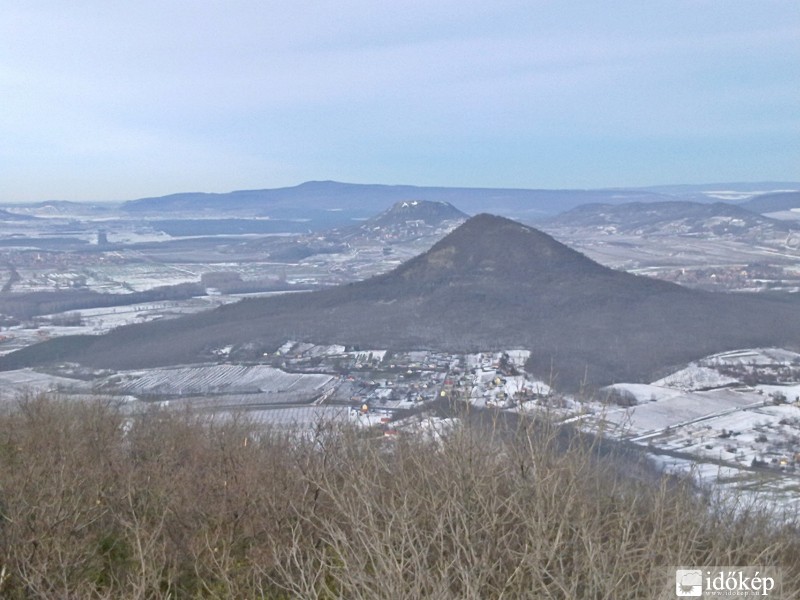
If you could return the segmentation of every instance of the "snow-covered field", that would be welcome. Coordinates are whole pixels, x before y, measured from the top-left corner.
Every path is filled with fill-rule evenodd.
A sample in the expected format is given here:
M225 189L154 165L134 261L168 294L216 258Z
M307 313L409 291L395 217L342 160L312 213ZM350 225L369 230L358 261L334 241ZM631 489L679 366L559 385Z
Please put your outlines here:
M746 349L709 356L651 384L618 384L610 387L635 398L636 405L631 407L590 407L592 413L585 418L575 419L589 429L603 424L608 434L640 444L665 470L692 474L700 483L728 494L746 494L747 499L771 503L776 506L800 508L800 381L787 381L786 377L797 376L800 354L782 349ZM781 383L752 383L764 379L777 380Z
M680 393L670 396L668 391L658 400L649 400L627 409L610 409L604 416L606 421L626 427L630 436L638 436L660 432L668 428L680 427L700 420L704 420L733 411L740 411L746 408L764 405L765 397L753 392L741 392L723 389L702 392Z
M675 388L685 390L693 390L714 388L736 383L736 379L726 376L711 368L697 365L690 365L690 366L674 373L662 379L653 382L653 386L671 388Z
M167 368L122 372L109 377L100 383L100 388L134 395L153 396L170 396L212 394L258 394L270 396L273 401L287 402L310 401L320 394L335 380L334 376L321 374L290 373L264 365L247 366L223 364L191 367Z
M721 353L709 356L700 361L702 364L710 366L737 365L784 365L800 363L800 354L785 349L777 348L760 348L758 349L746 349Z
M0 400L4 401L16 398L26 393L57 392L73 393L78 391L89 392L92 386L84 381L42 373L29 369L16 370L0 372Z

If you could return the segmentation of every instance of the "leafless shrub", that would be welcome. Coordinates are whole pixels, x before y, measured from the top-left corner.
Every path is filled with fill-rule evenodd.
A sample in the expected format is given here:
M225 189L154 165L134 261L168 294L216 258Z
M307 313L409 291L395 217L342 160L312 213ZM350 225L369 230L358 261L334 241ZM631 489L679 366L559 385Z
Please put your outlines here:
M370 434L321 424L308 435L294 436L250 422L241 416L224 417L155 409L131 418L107 402L78 403L40 397L25 399L0 419L0 595L14 600L44 598L653 598L664 589L662 568L671 565L726 565L769 564L783 566L785 597L797 597L800 556L795 530L758 505L708 500L687 481L624 472L627 462L599 448L602 440L575 433L568 435L552 423L523 420L511 431L498 420L481 427L467 418L442 439L402 438L389 445Z

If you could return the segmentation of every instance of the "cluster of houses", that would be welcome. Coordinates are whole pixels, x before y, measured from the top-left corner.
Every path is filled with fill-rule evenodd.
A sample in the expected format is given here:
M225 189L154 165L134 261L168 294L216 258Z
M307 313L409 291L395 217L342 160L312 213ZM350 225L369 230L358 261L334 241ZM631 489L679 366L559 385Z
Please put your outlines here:
M349 348L339 345L321 345L289 341L268 357L272 359L273 365L289 371L327 373L339 375L339 383L335 391L325 401L330 404L348 404L351 408L351 416L363 423L381 424L388 430L393 417L399 411L417 408L436 400L454 398L467 401L482 407L509 408L549 396L551 391L548 385L532 378L524 369L529 353L522 350L465 354L426 351L392 352L371 349Z

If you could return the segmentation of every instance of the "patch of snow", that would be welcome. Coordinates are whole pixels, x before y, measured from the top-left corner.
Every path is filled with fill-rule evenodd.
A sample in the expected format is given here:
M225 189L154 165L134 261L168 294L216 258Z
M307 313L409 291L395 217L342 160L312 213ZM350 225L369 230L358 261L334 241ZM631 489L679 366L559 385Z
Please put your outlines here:
M606 421L628 428L631 434L649 434L662 431L667 428L682 427L690 423L750 407L761 406L765 401L759 394L738 392L724 389L705 392L697 392L681 394L658 402L647 402L625 410L609 410L604 417Z
M754 349L744 349L711 355L698 362L708 366L727 365L760 365L783 364L800 363L800 354L780 348L758 348Z
M524 368L525 364L530 356L530 350L509 350L507 352L510 361L515 367L520 368Z
M691 365L666 377L653 382L652 385L657 387L672 388L685 391L707 389L738 383L738 380L722 374L716 370L708 367L702 367L692 363Z

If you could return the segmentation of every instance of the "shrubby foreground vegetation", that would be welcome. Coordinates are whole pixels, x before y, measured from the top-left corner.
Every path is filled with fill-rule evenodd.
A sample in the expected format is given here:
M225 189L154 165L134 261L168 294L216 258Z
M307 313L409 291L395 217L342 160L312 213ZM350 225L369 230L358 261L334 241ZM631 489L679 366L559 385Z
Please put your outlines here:
M442 440L402 439L388 443L354 431L319 427L315 434L298 437L235 417L223 419L155 409L131 419L108 402L70 402L40 396L23 399L0 416L0 597L12 599L301 598L656 598L665 590L664 568L673 565L775 565L783 567L785 598L795 598L800 587L800 547L795 528L756 508L714 503L685 481L626 473L615 456L598 457L593 441L578 435L565 438L547 424L524 422L513 428L465 423Z

